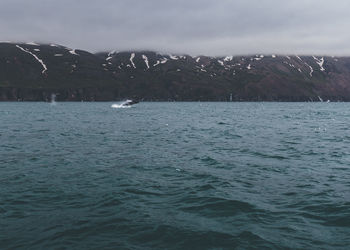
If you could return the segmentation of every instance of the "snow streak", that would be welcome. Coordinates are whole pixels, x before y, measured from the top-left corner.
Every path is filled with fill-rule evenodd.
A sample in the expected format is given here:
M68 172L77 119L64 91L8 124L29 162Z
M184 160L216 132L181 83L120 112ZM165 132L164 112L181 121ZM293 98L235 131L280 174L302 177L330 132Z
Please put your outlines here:
M149 62L147 56L146 55L142 55L142 59L143 58L148 69L151 68L149 66Z
M135 53L131 53L130 59L129 59L134 68L136 68L135 64L134 64L133 60L135 57Z
M44 63L43 60L42 60L39 58L34 54L26 49L25 49L22 47L18 45L15 46L24 52L27 53L31 55L42 65L43 69L42 74L43 74L47 71L47 67Z

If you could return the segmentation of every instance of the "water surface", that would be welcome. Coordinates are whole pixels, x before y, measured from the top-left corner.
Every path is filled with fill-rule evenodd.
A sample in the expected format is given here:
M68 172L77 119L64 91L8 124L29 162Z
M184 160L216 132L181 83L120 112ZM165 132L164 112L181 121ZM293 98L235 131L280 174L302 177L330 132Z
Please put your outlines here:
M0 103L0 249L208 249L250 249L278 248L329 249L346 249L350 244L350 133L350 104L344 103L142 103L126 109L112 109L110 103L59 103L52 105L45 103Z

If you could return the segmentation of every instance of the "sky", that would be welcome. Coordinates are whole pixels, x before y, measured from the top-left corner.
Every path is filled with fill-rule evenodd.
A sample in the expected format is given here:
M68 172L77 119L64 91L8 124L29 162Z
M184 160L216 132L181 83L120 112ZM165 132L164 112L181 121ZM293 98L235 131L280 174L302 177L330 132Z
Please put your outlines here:
M47 43L54 43L95 52L114 50L121 51L144 50L195 55L207 55L214 56L256 54L350 55L350 0L228 0L0 0L0 41L25 42L33 41Z

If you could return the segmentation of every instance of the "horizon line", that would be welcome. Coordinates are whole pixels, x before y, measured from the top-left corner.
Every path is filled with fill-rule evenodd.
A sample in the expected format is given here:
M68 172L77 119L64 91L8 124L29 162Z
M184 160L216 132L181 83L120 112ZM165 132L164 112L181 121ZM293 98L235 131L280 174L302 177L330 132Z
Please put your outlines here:
M115 49L97 50L94 52L89 50L69 47L64 45L53 42L21 41L0 41L0 44L18 44L34 46L41 46L46 45L54 47L55 46L71 49L84 51L92 54L107 53L131 53L135 52L138 53L147 52L151 52L156 53L162 55L176 55L196 57L211 57L213 58L224 57L255 56L277 56L275 57L282 56L302 56L306 57L311 56L334 57L350 57L350 53L348 54L325 53L280 53L276 52L262 53L261 52L257 53L252 53L238 54L240 53L232 54L225 54L212 56L201 54L192 55L188 53L178 52L167 52L159 50L149 49L145 48L143 49L137 48L139 49L127 49L121 50Z

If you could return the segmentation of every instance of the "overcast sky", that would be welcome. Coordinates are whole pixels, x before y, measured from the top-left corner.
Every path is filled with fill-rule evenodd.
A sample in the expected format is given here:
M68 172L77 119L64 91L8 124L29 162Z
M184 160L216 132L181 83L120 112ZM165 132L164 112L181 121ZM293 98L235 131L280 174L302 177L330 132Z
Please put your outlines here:
M105 50L133 50L148 49L162 52L185 53L193 55L225 55L265 53L288 54L305 54L350 55L350 0L344 0L188 0L0 0L0 41L23 41L54 42L74 48L80 48L93 52Z

